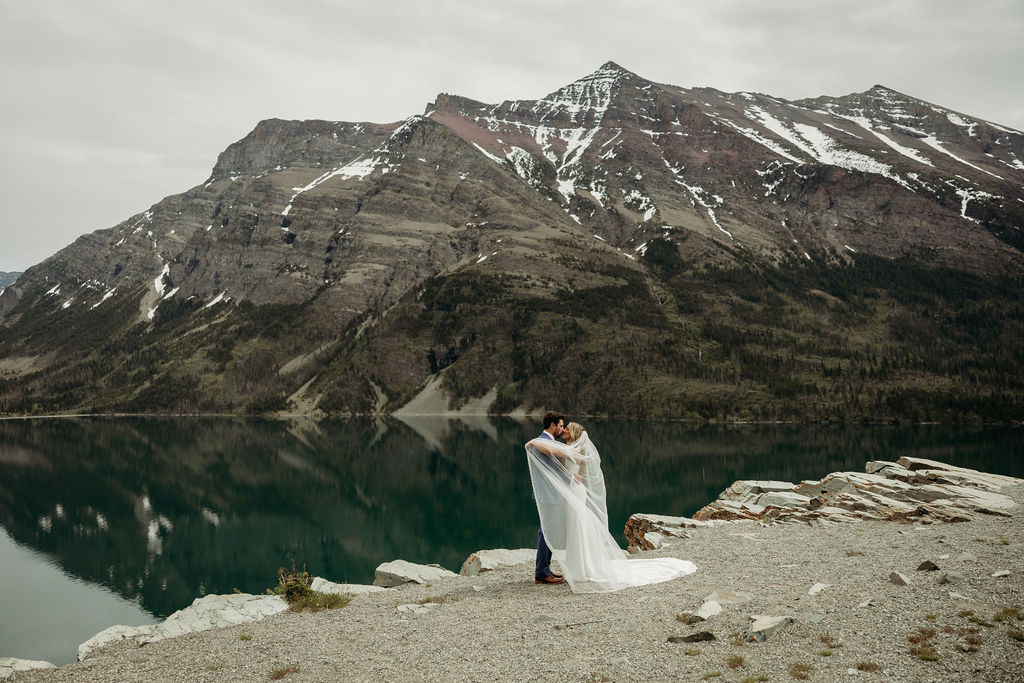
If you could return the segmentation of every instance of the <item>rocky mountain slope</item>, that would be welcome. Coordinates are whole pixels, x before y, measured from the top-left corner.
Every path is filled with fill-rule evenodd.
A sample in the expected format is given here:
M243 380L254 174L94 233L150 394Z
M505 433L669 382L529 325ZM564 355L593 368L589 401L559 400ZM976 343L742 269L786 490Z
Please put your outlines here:
M1024 201L1024 134L876 86L863 93L789 102L765 95L655 84L611 63L539 100L486 104L443 93L420 115L395 124L266 121L221 154L209 180L109 229L91 233L31 269L0 296L0 410L7 412L98 410L391 412L408 405L456 409L472 399L495 413L558 405L575 412L715 419L1019 419L1024 382L1021 347Z
M5 288L16 281L21 274L20 272L0 272L0 294L4 288Z

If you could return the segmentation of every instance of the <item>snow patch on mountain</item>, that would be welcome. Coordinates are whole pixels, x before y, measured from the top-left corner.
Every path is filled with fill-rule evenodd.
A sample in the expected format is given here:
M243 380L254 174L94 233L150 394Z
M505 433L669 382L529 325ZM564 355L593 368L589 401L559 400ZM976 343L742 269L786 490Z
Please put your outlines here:
M226 290L219 294L212 300L203 306L204 309L208 309L221 302L230 300L229 298L225 299Z
M902 155L907 157L916 162L924 164L928 166L934 166L932 162L927 158L921 155L917 150L901 145L882 133L875 127L875 123L869 119L863 116L850 116L832 112L832 115L848 120L855 123L874 135L878 139Z
M392 162L392 144L407 132L418 122L426 119L422 116L413 116L406 119L379 147L369 154L335 168L319 176L305 186L292 188L294 193L282 212L283 217L289 215L295 200L301 195L336 177L347 179L355 178L362 180L380 168L383 175L396 168L400 164Z
M706 210L713 224L723 233L731 239L734 239L733 235L720 224L714 211L714 207L710 204L706 198L708 194L702 187L694 185L690 185L681 178L681 173L682 169L674 169L666 159L665 164L673 174L675 182L686 189L692 196L694 201ZM721 199L715 195L713 197L717 199L717 204L721 204Z
M922 141L938 151L949 156L957 161L974 169L988 174L1001 180L1004 178L977 166L957 156L947 149L943 147L935 136L931 135L923 138Z
M977 122L966 120L954 113L938 109L936 109L937 112L945 115L948 120L953 124L967 129L967 134L971 137L977 137L976 132Z
M582 122L588 112L593 111L598 122L602 119L614 94L615 89L625 72L613 65L606 64L593 73L572 83L537 101L532 108L535 113L542 113L541 120L556 116L566 112L574 123Z
M960 188L953 180L946 183L955 188L955 194L961 198L961 218L980 224L980 220L967 215L967 210L969 202L973 200L990 199L999 199L1000 197L987 192L970 188Z
M112 288L105 292L101 299L90 307L90 310L97 308L101 304L113 296L116 291L116 288Z
M160 274L154 281L154 289L161 298L164 295L166 286L164 279L169 273L170 263L165 263Z
M912 189L907 182L892 170L891 166L861 153L845 148L817 127L803 123L793 123L790 127L760 107L752 106L745 110L747 116L788 142L807 155L821 163L856 171L881 175L895 181L908 189Z

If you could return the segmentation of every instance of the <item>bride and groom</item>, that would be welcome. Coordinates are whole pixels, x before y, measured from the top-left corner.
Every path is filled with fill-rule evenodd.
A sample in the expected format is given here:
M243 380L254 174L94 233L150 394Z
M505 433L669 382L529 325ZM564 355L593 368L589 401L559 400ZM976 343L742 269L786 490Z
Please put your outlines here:
M557 584L567 580L573 592L603 592L667 581L697 571L694 563L674 558L629 559L609 532L605 486L598 450L583 427L574 421L566 425L564 414L552 411L544 415L542 435L525 444L535 499L540 517L535 574L535 582L545 584ZM550 571L552 559L557 560L565 576Z

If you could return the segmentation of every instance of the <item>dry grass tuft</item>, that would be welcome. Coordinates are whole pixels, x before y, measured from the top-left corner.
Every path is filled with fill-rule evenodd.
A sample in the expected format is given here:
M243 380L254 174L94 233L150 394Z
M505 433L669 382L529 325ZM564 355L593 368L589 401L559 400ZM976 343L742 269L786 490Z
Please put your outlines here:
M1024 619L1024 615L1017 608L1013 607L1014 608L1002 608L993 617L994 621L1001 622L1011 618L1018 620L1018 621Z
M819 636L820 642L825 645L830 649L835 649L841 647L843 643L837 641L831 634L827 633Z
M299 665L291 665L275 669L270 675L271 680L279 680L284 678L299 671Z
M811 665L804 662L796 662L790 666L789 673L794 678L804 680L809 678L809 673L812 669Z
M924 661L937 661L939 658L937 653L933 646L929 643L924 643L910 648L910 654Z

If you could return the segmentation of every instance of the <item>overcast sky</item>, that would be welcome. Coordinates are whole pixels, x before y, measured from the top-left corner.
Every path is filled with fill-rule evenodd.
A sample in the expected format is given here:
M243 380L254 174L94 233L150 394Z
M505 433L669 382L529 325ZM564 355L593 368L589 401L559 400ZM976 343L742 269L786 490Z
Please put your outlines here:
M489 102L539 98L612 60L648 79L686 87L707 86L730 92L750 90L790 99L861 92L877 84L1018 130L1024 129L1024 3L1017 0L838 0L511 0L349 1L337 0L0 0L0 175L0 271L21 271L55 253L80 235L114 225L164 198L204 182L221 151L266 118L390 122L421 113L439 91Z

